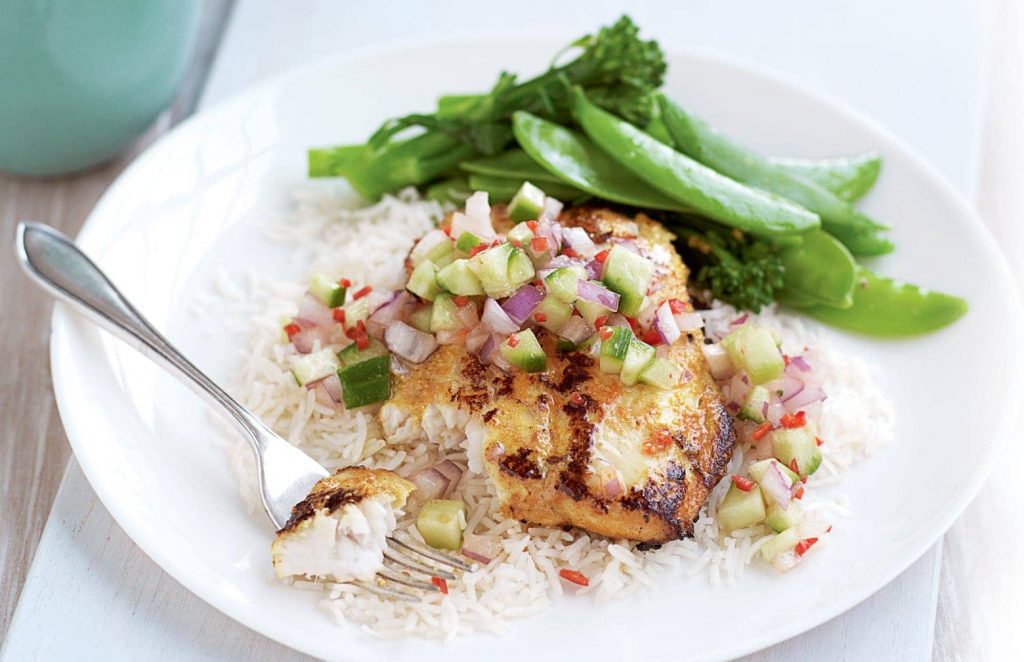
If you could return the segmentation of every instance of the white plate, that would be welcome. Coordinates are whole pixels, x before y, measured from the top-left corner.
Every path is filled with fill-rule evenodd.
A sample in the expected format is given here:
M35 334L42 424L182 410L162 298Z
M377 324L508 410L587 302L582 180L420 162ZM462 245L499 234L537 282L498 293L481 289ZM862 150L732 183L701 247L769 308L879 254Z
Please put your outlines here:
M877 262L877 270L959 294L971 301L971 313L947 331L914 341L882 342L836 334L836 344L881 366L881 384L897 406L897 442L851 470L841 489L850 495L854 516L838 521L828 546L786 577L751 568L737 586L713 589L704 578L670 578L628 600L596 606L588 599L564 598L543 616L515 623L512 637L468 636L447 647L421 640L379 641L352 627L339 628L316 605L320 595L285 588L273 579L269 563L270 524L260 516L245 515L203 404L138 355L62 308L54 315L52 349L55 389L65 427L82 469L114 518L142 549L188 589L245 625L290 646L324 658L412 660L521 659L524 653L575 657L673 660L738 656L805 631L855 605L896 576L936 541L978 490L1016 415L1021 393L1020 307L1004 260L993 240L963 200L925 164L889 135L847 110L764 74L696 57L671 56L668 90L735 137L772 154L819 156L876 148L886 156L882 177L862 206L893 225L898 252ZM288 209L290 189L303 182L307 146L361 141L384 117L429 107L439 93L486 89L501 68L538 71L558 45L540 41L439 44L328 61L270 82L185 123L142 156L110 189L89 219L78 240L150 319L216 380L227 381L245 338L218 332L215 322L200 322L185 309L220 269L236 275L254 266L277 278L304 278L304 266L261 238L257 224Z

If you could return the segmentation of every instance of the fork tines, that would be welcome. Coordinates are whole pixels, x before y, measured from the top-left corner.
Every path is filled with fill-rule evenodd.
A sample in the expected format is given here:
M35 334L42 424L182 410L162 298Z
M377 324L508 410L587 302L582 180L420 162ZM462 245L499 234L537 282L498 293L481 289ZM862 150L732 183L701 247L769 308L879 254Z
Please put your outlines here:
M388 547L384 552L385 568L379 571L374 581L353 583L379 596L417 603L422 600L421 595L387 585L389 581L408 587L431 592L440 591L440 582L434 583L434 577L452 582L458 578L451 570L473 571L475 566L453 556L433 549L416 541L390 536L388 540Z

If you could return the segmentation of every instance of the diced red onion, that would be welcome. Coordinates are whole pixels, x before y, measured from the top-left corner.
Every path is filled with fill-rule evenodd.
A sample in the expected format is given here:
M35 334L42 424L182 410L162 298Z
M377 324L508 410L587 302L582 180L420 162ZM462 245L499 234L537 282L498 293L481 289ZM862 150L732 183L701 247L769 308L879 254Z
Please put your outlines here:
M478 536L465 536L461 550L461 553L468 558L483 564L487 564L497 557L503 551L501 545L496 541L491 539Z
M439 229L435 229L427 233L417 242L410 255L411 260L415 264L419 264L425 257L430 252L438 246L446 242L450 243L452 240L446 233Z
M410 495L410 499L421 505L429 500L443 498L449 489L451 481L441 472L434 467L429 467L418 471L409 476L409 480L416 485L416 490Z
M298 352L302 354L308 354L312 352L317 345L322 348L329 344L329 330L320 326L306 326L302 323L299 324L304 328L291 337L291 341Z
M623 485L617 476L607 482L604 487L606 497L613 498L620 496L624 492Z
M536 308L544 298L544 292L530 285L525 285L520 288L507 299L501 307L507 314L510 319L518 325L520 325L531 316Z
M542 211L537 220L550 220L552 221L558 217L564 206L562 202L551 196L546 196L543 204Z
M790 550L779 554L771 561L772 568L781 573L785 573L799 565L802 557L796 554L794 550Z
M324 388L330 396L336 403L342 401L343 394L341 382L336 372L322 380Z
M465 341L467 351L479 355L481 348L491 335L490 331L483 324L479 324L471 330Z
M449 486L445 496L453 492L457 487L464 473L462 468L458 466L454 461L445 459L433 467L445 476L449 481Z
M394 320L388 324L385 331L384 339L388 349L401 357L414 363L422 363L437 349L438 344L433 335L414 328L399 320Z
M334 408L337 406L337 401L332 398L324 383L327 380L323 379L315 382L312 382L306 385L307 390L314 392L315 397L317 402L322 405L327 407Z
M749 316L748 313L744 313L730 322L729 326L738 326L744 324L747 320Z
M313 295L307 292L300 301L298 310L295 316L295 321L301 325L318 326L326 328L331 326L333 322L333 315L332 311Z
M572 258L566 255L558 255L551 260L546 266L546 270L553 270L559 268L574 266L583 266L584 262L581 260L576 258Z
M770 462L761 480L760 485L762 492L772 499L782 510L787 510L790 503L792 483L792 479L781 470L777 462Z
M720 344L703 344L702 351L714 379L720 381L727 379L736 373L736 369L731 359L725 349Z
M781 378L765 384L766 388L771 392L777 394L781 401L784 403L804 389L804 383L801 381L788 376L784 374Z
M439 331L434 335L439 345L452 345L463 344L466 340L468 336L467 329L463 328L458 329Z
M391 322L396 320L403 321L407 320L409 315L416 304L416 299L409 293L404 290L396 290L389 298L372 313L367 321L367 327L369 334L379 339L384 337L385 330Z
M581 317L573 314L558 331L558 335L576 344L580 344L594 333L594 328Z
M512 367L511 365L499 351L493 351L490 358L490 363L495 366L504 371L509 371Z
M618 313L614 313L610 315L605 323L605 326L623 327L631 329L632 328L625 316Z
M667 345L672 345L681 335L681 331L675 320L669 303L664 301L657 311L657 315L654 326L662 340Z
M459 321L462 326L467 329L471 329L477 326L480 322L479 315L475 303L471 301L464 305L455 307L454 315Z
M735 373L723 387L724 393L730 402L740 406L745 402L750 388L748 381L744 377L742 373Z
M604 266L605 264L595 259L588 262L585 266L588 275L591 280L601 280L603 276Z
M772 394L766 409L764 412L765 417L771 422L773 426L779 427L782 417L788 413L786 408L775 394Z
M798 355L790 358L790 365L801 372L812 372L812 367L808 361L801 355Z
M704 324L704 319L698 312L686 312L674 315L675 322L682 333L689 333L697 330L703 328Z
M583 257L590 257L594 255L596 251L596 246L588 234L584 229L577 227L568 227L562 229L562 236L563 240L574 252Z
M452 215L451 236L456 239L464 232L470 232L480 237L489 238L495 235L491 218L491 212L486 192L476 192L466 200L465 213L456 212Z
M583 280L579 280L577 284L577 294L579 298L589 302L597 304L610 311L617 311L620 301L620 295L593 281Z
M652 327L657 315L658 307L656 303L649 301L647 305L642 308L638 313L636 317L636 321L641 328L647 329Z
M821 388L814 386L806 386L802 391L785 401L784 406L790 413L795 412L812 404L825 400L827 396Z
M548 247L552 255L558 252L562 244L561 226L546 219L542 219L538 223L535 236L547 239Z
M639 255L640 251L634 240L618 237L610 237L609 242L623 247L632 252Z
M498 338L492 334L488 334L482 343L479 349L478 356L483 363L490 363L492 358L498 347Z

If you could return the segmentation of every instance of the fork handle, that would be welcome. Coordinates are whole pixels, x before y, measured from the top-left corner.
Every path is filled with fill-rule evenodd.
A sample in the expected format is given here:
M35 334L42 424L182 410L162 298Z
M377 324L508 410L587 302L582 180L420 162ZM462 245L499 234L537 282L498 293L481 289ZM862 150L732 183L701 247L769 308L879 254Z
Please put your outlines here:
M30 277L59 300L70 304L150 358L166 366L194 391L225 412L249 441L260 451L264 442L264 425L187 359L153 327L110 281L102 271L64 235L49 226L33 222L21 222L17 227L16 250L20 265Z

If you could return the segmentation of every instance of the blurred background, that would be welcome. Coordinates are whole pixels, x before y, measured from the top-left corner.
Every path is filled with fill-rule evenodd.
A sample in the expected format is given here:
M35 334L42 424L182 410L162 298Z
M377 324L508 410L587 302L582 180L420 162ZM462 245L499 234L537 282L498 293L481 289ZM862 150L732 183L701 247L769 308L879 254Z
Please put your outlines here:
M626 12L667 50L693 51L771 72L839 100L880 124L914 148L975 205L1015 266L1019 284L1024 285L1024 250L1019 222L1024 213L1024 132L1024 4L1016 0L864 0L854 3L802 0L642 1L401 2L396 0L370 3L304 0L107 0L0 0L0 233L12 238L17 219L41 219L74 236L105 189L142 150L193 114L274 75L319 58L397 43L489 35L573 38ZM181 588L135 548L96 500L70 455L53 401L47 357L49 303L22 278L13 260L1 260L0 273L0 353L7 361L0 383L0 483L7 498L0 515L0 631L5 659L69 657L82 639L39 641L58 622L98 642L88 658L201 657L280 659L292 653L234 623ZM1024 659L1019 570L1024 566L1024 517L1015 505L1024 457L1018 433L983 492L941 543L905 574L861 606L810 633L760 654L760 659L822 657L834 659ZM75 599L63 613L40 613L40 595L70 581ZM70 545L88 551L74 572L58 572Z

